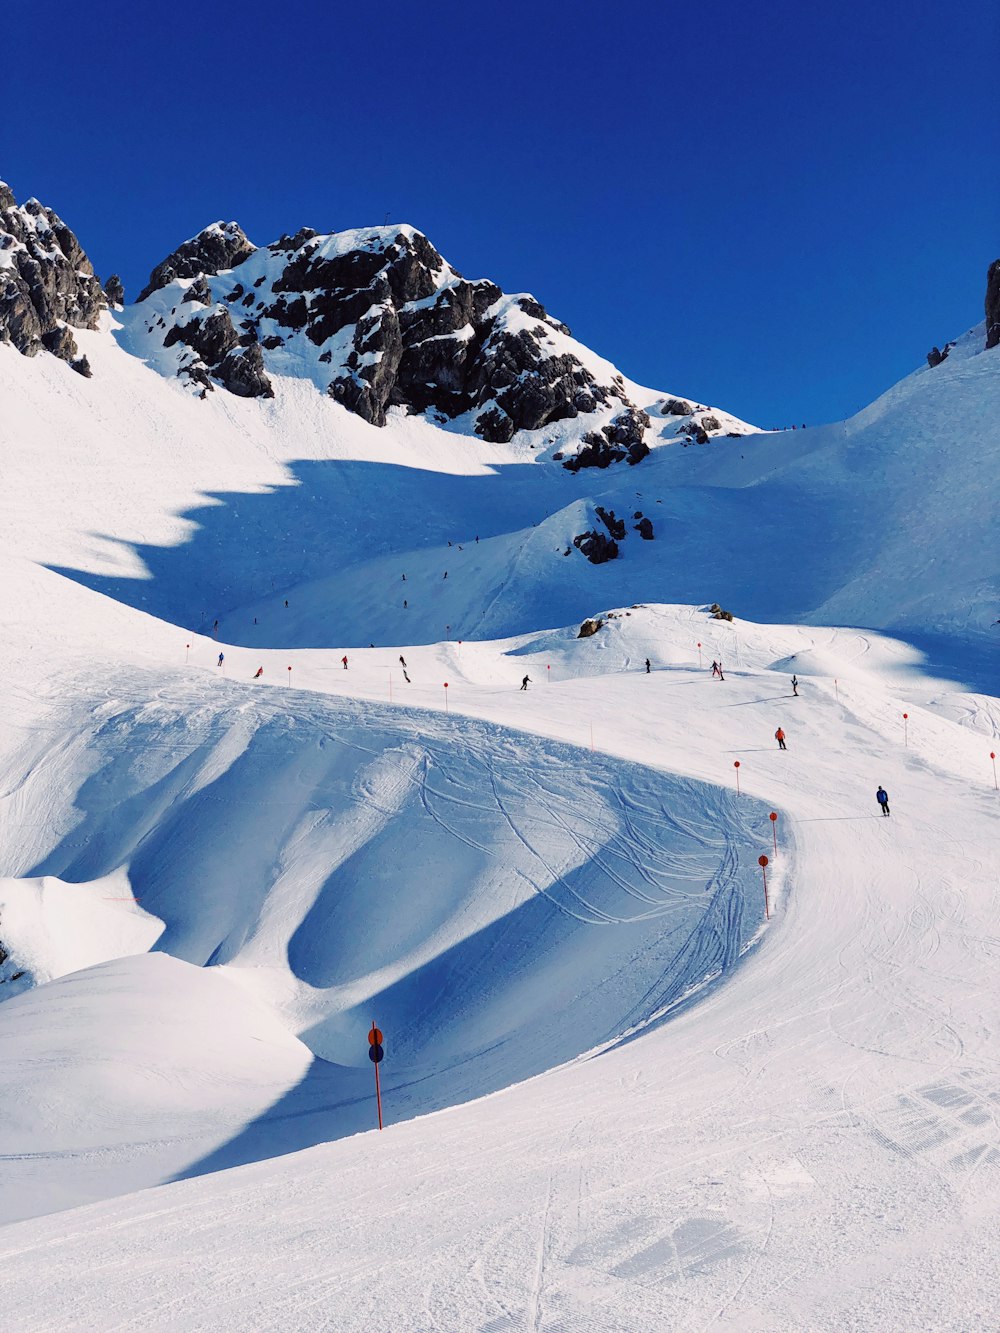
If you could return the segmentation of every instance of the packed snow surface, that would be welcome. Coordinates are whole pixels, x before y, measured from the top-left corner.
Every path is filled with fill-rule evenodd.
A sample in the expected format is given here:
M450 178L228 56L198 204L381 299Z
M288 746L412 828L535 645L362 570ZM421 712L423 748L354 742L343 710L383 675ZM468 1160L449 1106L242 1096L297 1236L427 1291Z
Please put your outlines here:
M969 340L849 422L802 433L657 447L640 465L572 476L552 462L558 431L496 447L410 417L374 430L291 378L266 403L213 394L204 404L125 353L107 330L78 337L95 379L1 348L4 580L0 617L0 988L1 1269L11 1327L470 1330L963 1330L996 1328L1000 1082L996 982L999 801L989 755L1000 737L995 638L996 360ZM620 560L595 568L567 543L594 523L597 504L629 520ZM366 1031L382 1027L384 1133L378 1133ZM653 543L630 530L634 512L653 518ZM605 622L592 637L577 637L584 614ZM737 618L709 619L716 599Z

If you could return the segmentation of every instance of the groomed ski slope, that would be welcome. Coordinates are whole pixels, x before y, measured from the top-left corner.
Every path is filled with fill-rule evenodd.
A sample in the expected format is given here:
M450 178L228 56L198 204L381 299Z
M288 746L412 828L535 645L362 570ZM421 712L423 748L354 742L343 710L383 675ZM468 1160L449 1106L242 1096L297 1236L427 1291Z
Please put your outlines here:
M124 354L106 332L80 335L95 380L0 346L5 471L0 639L0 937L12 955L2 963L0 1156L4 1311L12 1327L468 1330L987 1330L1000 1324L994 1272L999 1231L998 798L988 755L1000 738L1000 703L968 686L996 681L996 568L984 547L995 502L995 357L962 343L942 367L917 373L850 422L809 432L658 449L638 467L576 478L536 459L523 438L500 450L406 418L377 433L289 380L272 404L194 400ZM620 562L594 569L562 544L593 521L594 502L651 514L658 540L627 536ZM374 1017L386 1031L385 1133L377 1134L364 1032ZM834 618L903 628L933 655L877 631L762 622ZM769 810L780 813L768 922L755 858L770 844ZM614 608L598 635L577 639L579 618ZM715 623L698 604L717 597L739 618ZM414 595L404 617L396 582L403 557ZM876 813L877 784L889 788L892 818Z
M425 736L475 737L482 722L575 743L573 785L585 790L613 757L728 790L738 756L745 796L708 799L701 814L726 839L769 809L782 811L773 920L736 969L661 1021L649 1003L634 1035L490 1097L400 1124L411 1104L394 1093L394 1062L407 1052L406 1020L384 1018L387 1129L3 1229L0 1239L7 1311L15 1325L43 1328L152 1327L474 1329L695 1329L990 1328L996 1319L991 1248L997 1233L996 844L998 809L986 752L996 731L996 704L927 682L902 646L859 633L714 623L690 609L648 607L609 623L607 635L581 641L561 632L506 644L406 649L415 704L428 708ZM353 652L348 673L325 652L264 655L266 681L289 660L302 687L248 682L255 656L227 647L228 681L212 680L215 644L203 641L192 664L131 669L109 686L104 707L118 717L163 709L167 694L211 700L222 718L239 709L344 717L396 728L421 716L387 703L387 674L396 650ZM558 998L540 988L528 998L518 1058L566 1059ZM55 1016L90 1022L85 1006L56 1003L59 986L131 995L121 981L136 959L42 988L3 1006L3 1027L50 992ZM199 1013L199 1044L218 1045L227 1010L177 978L172 985ZM307 1061L272 1034L267 1071L294 1083ZM132 1051L114 1025L89 1034L97 1049L126 1066ZM728 665L724 684L697 669L696 636ZM151 1034L175 1010L142 978ZM442 1066L463 1050L467 1024L440 1031ZM360 1097L369 1085L363 1003L356 1016ZM524 790L537 791L538 743L525 736ZM194 1080L174 1125L213 1100ZM26 1186L53 1164L6 1163ZM894 815L882 821L873 803L879 781L889 787ZM116 1145L81 1153L107 1170ZM235 1046L219 1069L239 1075L242 1052ZM72 1096L83 1057L65 1054ZM217 1105L202 1136L225 1134ZM443 716L440 677L448 673L451 712ZM780 721L790 750L779 754L771 736ZM193 975L234 979L234 964ZM802 697L790 698L789 670L798 669ZM525 669L537 683L524 694L516 686ZM901 711L909 712L909 746L902 745ZM152 622L143 660L163 631ZM234 1136L232 1154L255 1149Z

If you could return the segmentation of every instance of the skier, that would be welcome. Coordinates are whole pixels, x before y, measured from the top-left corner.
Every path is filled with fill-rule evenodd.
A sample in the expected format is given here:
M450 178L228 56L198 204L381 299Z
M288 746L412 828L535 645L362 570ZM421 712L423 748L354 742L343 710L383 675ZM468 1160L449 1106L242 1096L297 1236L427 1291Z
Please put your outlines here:
M720 674L720 670L719 663L713 659L712 664L712 674L713 678Z
M889 800L887 791L880 785L876 794L877 801L880 806L883 818L890 816Z
M798 683L797 678L794 674L791 680L791 682L794 697L798 697Z
M651 666L650 659L647 657L645 660L645 666L646 674L650 674L651 670Z
M224 654L220 651L217 662L217 667L222 667L224 660Z
M284 607L288 609L289 603L287 599L286 598L284 601Z
M407 664L403 655L400 655L398 659L401 666L405 669Z
M217 633L219 626L219 622L216 618L213 625L213 633Z
M402 575L402 581L406 582L406 576L404 572Z
M408 603L407 599L403 599L403 609L408 609Z
M480 539L478 535L476 535L475 540L476 544L478 544Z
M261 678L263 674L263 667L259 666L253 678L254 680Z
M443 578L447 580L448 574L447 569L444 573Z
M530 680L530 678L527 674L523 677L521 686L521 691L526 691Z
M718 676L720 681L724 681L723 666L721 660L717 663L718 669Z
M348 658L346 654L342 658L343 669L346 670L348 669Z
M774 735L778 743L779 749L783 751L787 749L785 742L785 734L780 726L779 726Z
M411 683L410 679L405 668L403 670L404 679L407 684Z

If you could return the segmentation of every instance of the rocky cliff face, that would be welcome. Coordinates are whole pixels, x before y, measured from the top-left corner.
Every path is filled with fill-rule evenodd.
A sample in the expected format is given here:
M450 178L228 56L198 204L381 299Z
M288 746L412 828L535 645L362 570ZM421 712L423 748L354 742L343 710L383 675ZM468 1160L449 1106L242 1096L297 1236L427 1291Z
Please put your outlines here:
M468 415L470 428L487 440L505 443L519 430L533 430L603 408L632 409L620 376L606 373L531 296L506 295L489 280L467 280L445 261L424 235L410 227L384 227L320 236L309 228L258 249L235 223L217 223L190 240L157 266L140 298L145 334L166 348L182 346L174 369L205 391L215 382L243 396L268 396L272 391L268 373L308 374L321 389L368 422L383 426L389 408L431 413L445 421ZM640 457L643 413L634 413L601 452L601 466L614 457ZM617 443L623 428L629 440Z
M101 285L75 235L52 210L45 208L35 198L18 207L10 188L0 181L0 341L10 341L23 355L32 356L45 348L86 376L91 374L86 358L80 356L71 328L94 329L105 300Z

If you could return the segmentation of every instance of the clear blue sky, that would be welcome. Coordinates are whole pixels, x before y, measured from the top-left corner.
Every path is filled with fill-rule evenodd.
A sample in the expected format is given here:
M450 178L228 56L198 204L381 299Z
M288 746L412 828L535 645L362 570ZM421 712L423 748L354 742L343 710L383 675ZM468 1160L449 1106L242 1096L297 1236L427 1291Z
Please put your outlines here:
M981 319L985 270L1000 253L996 94L999 45L995 3L880 0L833 5L784 0L570 4L560 0L291 5L56 1L7 7L3 21L0 171L20 199L36 194L75 229L102 277L118 269L132 300L152 265L211 219L236 218L258 244L305 224L326 231L390 220L416 224L466 276L490 276L509 290L531 290L582 339L639 381L713 402L763 425L836 419L852 412L921 361L926 351Z

